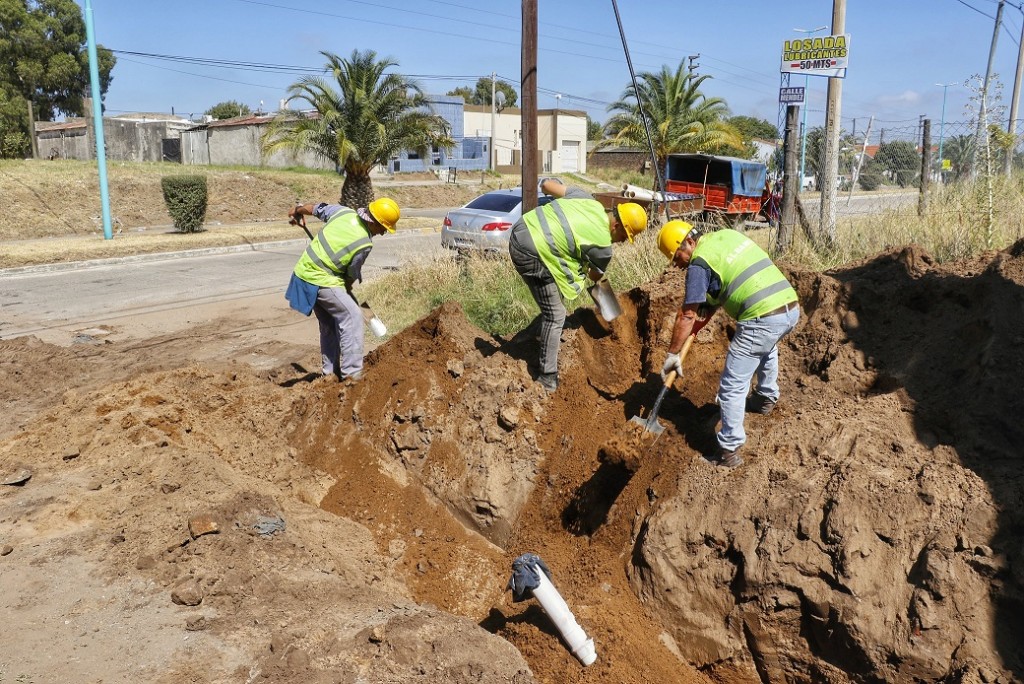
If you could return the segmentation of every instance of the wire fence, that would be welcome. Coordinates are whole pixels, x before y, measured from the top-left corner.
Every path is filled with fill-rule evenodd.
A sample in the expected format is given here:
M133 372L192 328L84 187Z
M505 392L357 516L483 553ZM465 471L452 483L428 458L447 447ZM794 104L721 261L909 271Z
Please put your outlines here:
M922 118L916 125L873 127L859 132L841 131L833 167L830 162L823 128L808 130L802 143L803 169L799 185L799 222L793 232L803 231L812 241L818 236L817 248L841 240L834 251L845 259L877 252L879 241L895 244L917 241L938 252L939 258L961 258L982 249L999 246L1022 236L1021 222L1017 219L1024 208L1024 122L1015 128L1022 133L1009 133L998 123L979 129L978 121L935 122ZM835 168L834 194L827 193L829 168Z

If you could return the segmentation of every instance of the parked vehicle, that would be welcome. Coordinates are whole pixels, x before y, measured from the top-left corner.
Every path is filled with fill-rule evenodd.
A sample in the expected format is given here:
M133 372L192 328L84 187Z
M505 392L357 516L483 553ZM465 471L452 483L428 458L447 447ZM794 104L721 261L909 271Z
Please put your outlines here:
M509 239L509 231L522 214L522 187L488 192L474 199L461 208L451 210L444 219L441 234L441 243L443 247L454 249L506 250ZM538 206L542 206L554 199L538 191Z
M760 162L730 157L699 154L670 154L666 166L666 189L670 192L699 194L704 197L704 212L710 218L720 217L731 225L741 225L744 221L754 219L761 211L763 203L769 196L766 183L767 166Z

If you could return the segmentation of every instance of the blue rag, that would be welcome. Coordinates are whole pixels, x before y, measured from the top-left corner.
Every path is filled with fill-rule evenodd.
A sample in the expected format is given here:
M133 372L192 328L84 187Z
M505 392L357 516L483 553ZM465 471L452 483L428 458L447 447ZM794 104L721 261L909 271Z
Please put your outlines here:
M518 557L512 564L513 573L506 588L511 590L513 594L513 602L520 602L529 599L527 592L539 586L541 580L534 568L539 568L550 579L552 574L542 559L534 553L525 553Z
M313 285L303 280L293 273L284 297L289 301L291 307L304 315L309 316L313 309L317 296L319 290L319 286Z

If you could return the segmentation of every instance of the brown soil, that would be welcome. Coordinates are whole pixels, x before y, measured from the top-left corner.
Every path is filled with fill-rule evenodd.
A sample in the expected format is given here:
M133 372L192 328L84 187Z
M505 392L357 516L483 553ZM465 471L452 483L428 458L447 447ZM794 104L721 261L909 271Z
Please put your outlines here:
M748 417L744 466L729 472L699 460L714 445L714 395L731 328L718 318L702 332L660 413L665 432L655 439L627 420L648 411L660 386L655 370L667 341L681 283L679 272L620 297L625 314L609 326L584 309L572 315L563 339L561 387L549 397L529 378L537 344L526 335L500 340L473 328L455 305L445 305L370 353L365 380L351 386L309 377L316 349L274 338L272 321L261 321L262 338L237 341L229 331L254 328L232 317L158 337L59 348L29 338L0 341L0 387L8 400L0 430L0 482L0 515L3 631L0 676L3 681L306 682L492 682L1022 681L1024 585L1022 431L1024 372L1024 243L968 262L942 266L912 247L828 273L792 272L804 309L799 327L781 346L783 400L773 415ZM539 553L580 623L597 644L598 662L585 670L573 659L534 600L514 604L504 588L513 558L526 551Z

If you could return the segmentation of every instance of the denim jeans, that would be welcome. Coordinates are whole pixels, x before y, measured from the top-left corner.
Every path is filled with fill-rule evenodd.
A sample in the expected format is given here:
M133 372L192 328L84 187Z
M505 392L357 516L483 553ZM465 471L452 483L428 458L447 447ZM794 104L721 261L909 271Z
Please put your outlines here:
M779 399L778 374L778 354L777 343L797 325L800 311L797 305L787 312L739 322L728 352L720 380L718 399L721 412L721 429L717 434L718 443L723 450L734 451L746 442L744 423L747 396L749 392L751 380L756 375L756 391L774 402Z

